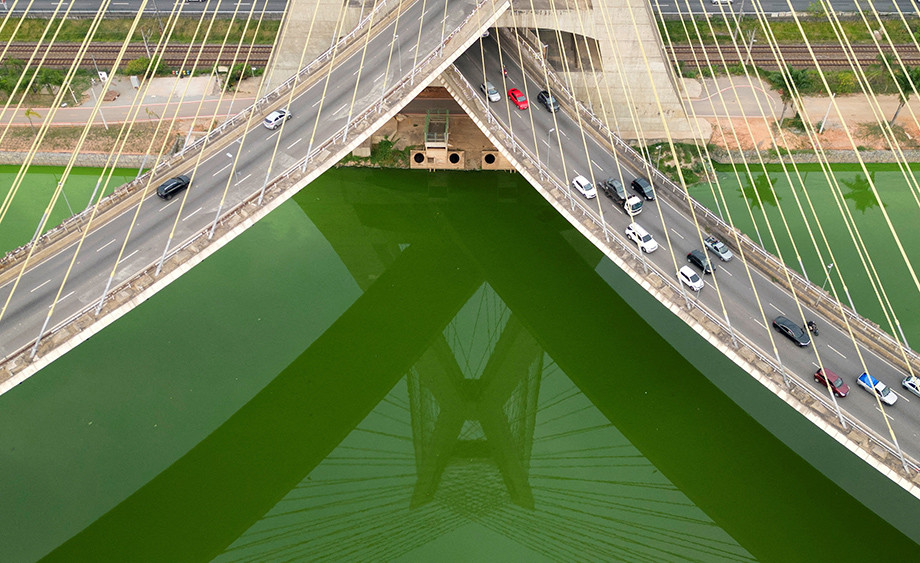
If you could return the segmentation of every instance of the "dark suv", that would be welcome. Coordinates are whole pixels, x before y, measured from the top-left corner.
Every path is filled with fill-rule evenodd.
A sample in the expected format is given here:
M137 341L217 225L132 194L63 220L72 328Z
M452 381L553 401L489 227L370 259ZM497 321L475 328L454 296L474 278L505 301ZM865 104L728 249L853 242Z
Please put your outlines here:
M556 100L547 90L543 90L538 93L537 98L540 103L544 105L549 112L553 113L557 112L561 108Z
M633 180L631 184L634 191L635 191L646 200L651 201L655 200L655 195L651 185L646 179L640 177Z
M190 183L190 178L184 175L180 175L163 182L157 189L157 195L165 200L169 200L176 194L187 188Z
M712 274L713 270L707 256L700 250L692 250L687 256L687 260L700 269L701 269L704 274Z

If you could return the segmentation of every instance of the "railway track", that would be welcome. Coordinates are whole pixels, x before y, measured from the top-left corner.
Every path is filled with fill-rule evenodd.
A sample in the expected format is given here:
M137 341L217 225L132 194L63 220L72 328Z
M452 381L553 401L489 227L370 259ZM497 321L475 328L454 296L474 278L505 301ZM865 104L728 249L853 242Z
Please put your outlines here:
M762 68L777 69L780 65L777 60L784 61L783 65L790 65L795 68L816 68L815 57L823 70L850 70L850 60L855 57L855 62L864 67L879 64L879 49L872 45L854 45L851 52L838 44L811 45L814 58L805 45L797 44L778 44L778 51L782 56L775 55L770 45L755 45L750 51L744 46L721 45L721 55L716 45L678 45L666 50L673 61L695 64L695 57L703 67L709 62L714 66L721 66L723 59L727 65L738 64L742 58ZM920 51L912 44L899 44L894 47L906 66L920 66ZM894 54L890 48L884 46L881 51L888 54Z
M232 64L236 55L236 62L248 61L250 65L263 67L267 65L273 46L269 45L242 46L237 54L236 46L232 45L225 46L205 44L175 44L166 46L159 53L164 63L174 69L179 69L187 57L186 67L209 68L216 64ZM32 43L13 42L9 44L3 57L0 62L16 59L26 62L33 58L32 66L37 66L40 61L43 67L54 68L67 68L78 55L80 47L79 43L58 43L51 46ZM81 68L111 68L123 45L110 43L94 43L89 45L80 63ZM123 64L149 55L144 43L133 43L128 45L123 60ZM150 54L156 54L155 45L150 45Z

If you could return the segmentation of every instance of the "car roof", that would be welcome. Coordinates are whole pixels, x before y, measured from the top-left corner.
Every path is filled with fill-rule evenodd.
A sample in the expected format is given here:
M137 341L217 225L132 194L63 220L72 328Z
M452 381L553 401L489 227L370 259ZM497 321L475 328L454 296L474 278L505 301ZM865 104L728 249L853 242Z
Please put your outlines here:
M638 234L648 234L646 230L637 223L633 222L629 226L632 230Z
M865 372L859 376L859 379L873 386L879 383L879 380Z

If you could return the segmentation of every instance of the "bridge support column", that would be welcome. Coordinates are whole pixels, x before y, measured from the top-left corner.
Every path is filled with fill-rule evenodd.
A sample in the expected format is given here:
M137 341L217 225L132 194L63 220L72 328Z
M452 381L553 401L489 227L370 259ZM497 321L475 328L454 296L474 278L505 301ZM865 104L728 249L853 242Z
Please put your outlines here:
M678 80L664 52L661 37L649 4L646 0L594 0L588 4L580 0L534 0L534 10L503 15L498 26L526 30L538 51L542 51L553 69L569 84L576 96L600 116L606 118L610 128L626 139L678 139L709 138L711 125L703 120L693 124L682 107L678 93Z

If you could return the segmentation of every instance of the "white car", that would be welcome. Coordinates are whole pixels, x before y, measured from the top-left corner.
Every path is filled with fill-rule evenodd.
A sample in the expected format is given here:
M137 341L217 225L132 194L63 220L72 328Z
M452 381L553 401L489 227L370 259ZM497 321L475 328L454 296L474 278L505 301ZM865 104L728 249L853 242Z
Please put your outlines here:
M269 114L264 120L263 125L268 129L273 130L278 128L286 120L291 118L292 114L285 109L279 109Z
M901 381L902 387L919 397L920 397L920 378L912 375L908 375Z
M897 399L897 394L879 380L867 373L862 373L857 379L857 384L870 393L874 393L886 404L890 406L894 405Z
M489 80L484 83L480 84L480 88L482 92L486 95L489 102L498 102L501 100L501 96L499 92Z
M595 188L588 179L581 175L577 175L572 181L572 187L581 193L586 199L592 199L596 197L597 193Z
M650 253L656 250L659 245L645 229L636 223L631 223L627 228L625 232L626 236L635 243L636 243L640 250L646 253Z
M682 283L692 290L696 292L700 291L704 287L705 283L695 271L688 266L682 266L678 272L678 277Z

